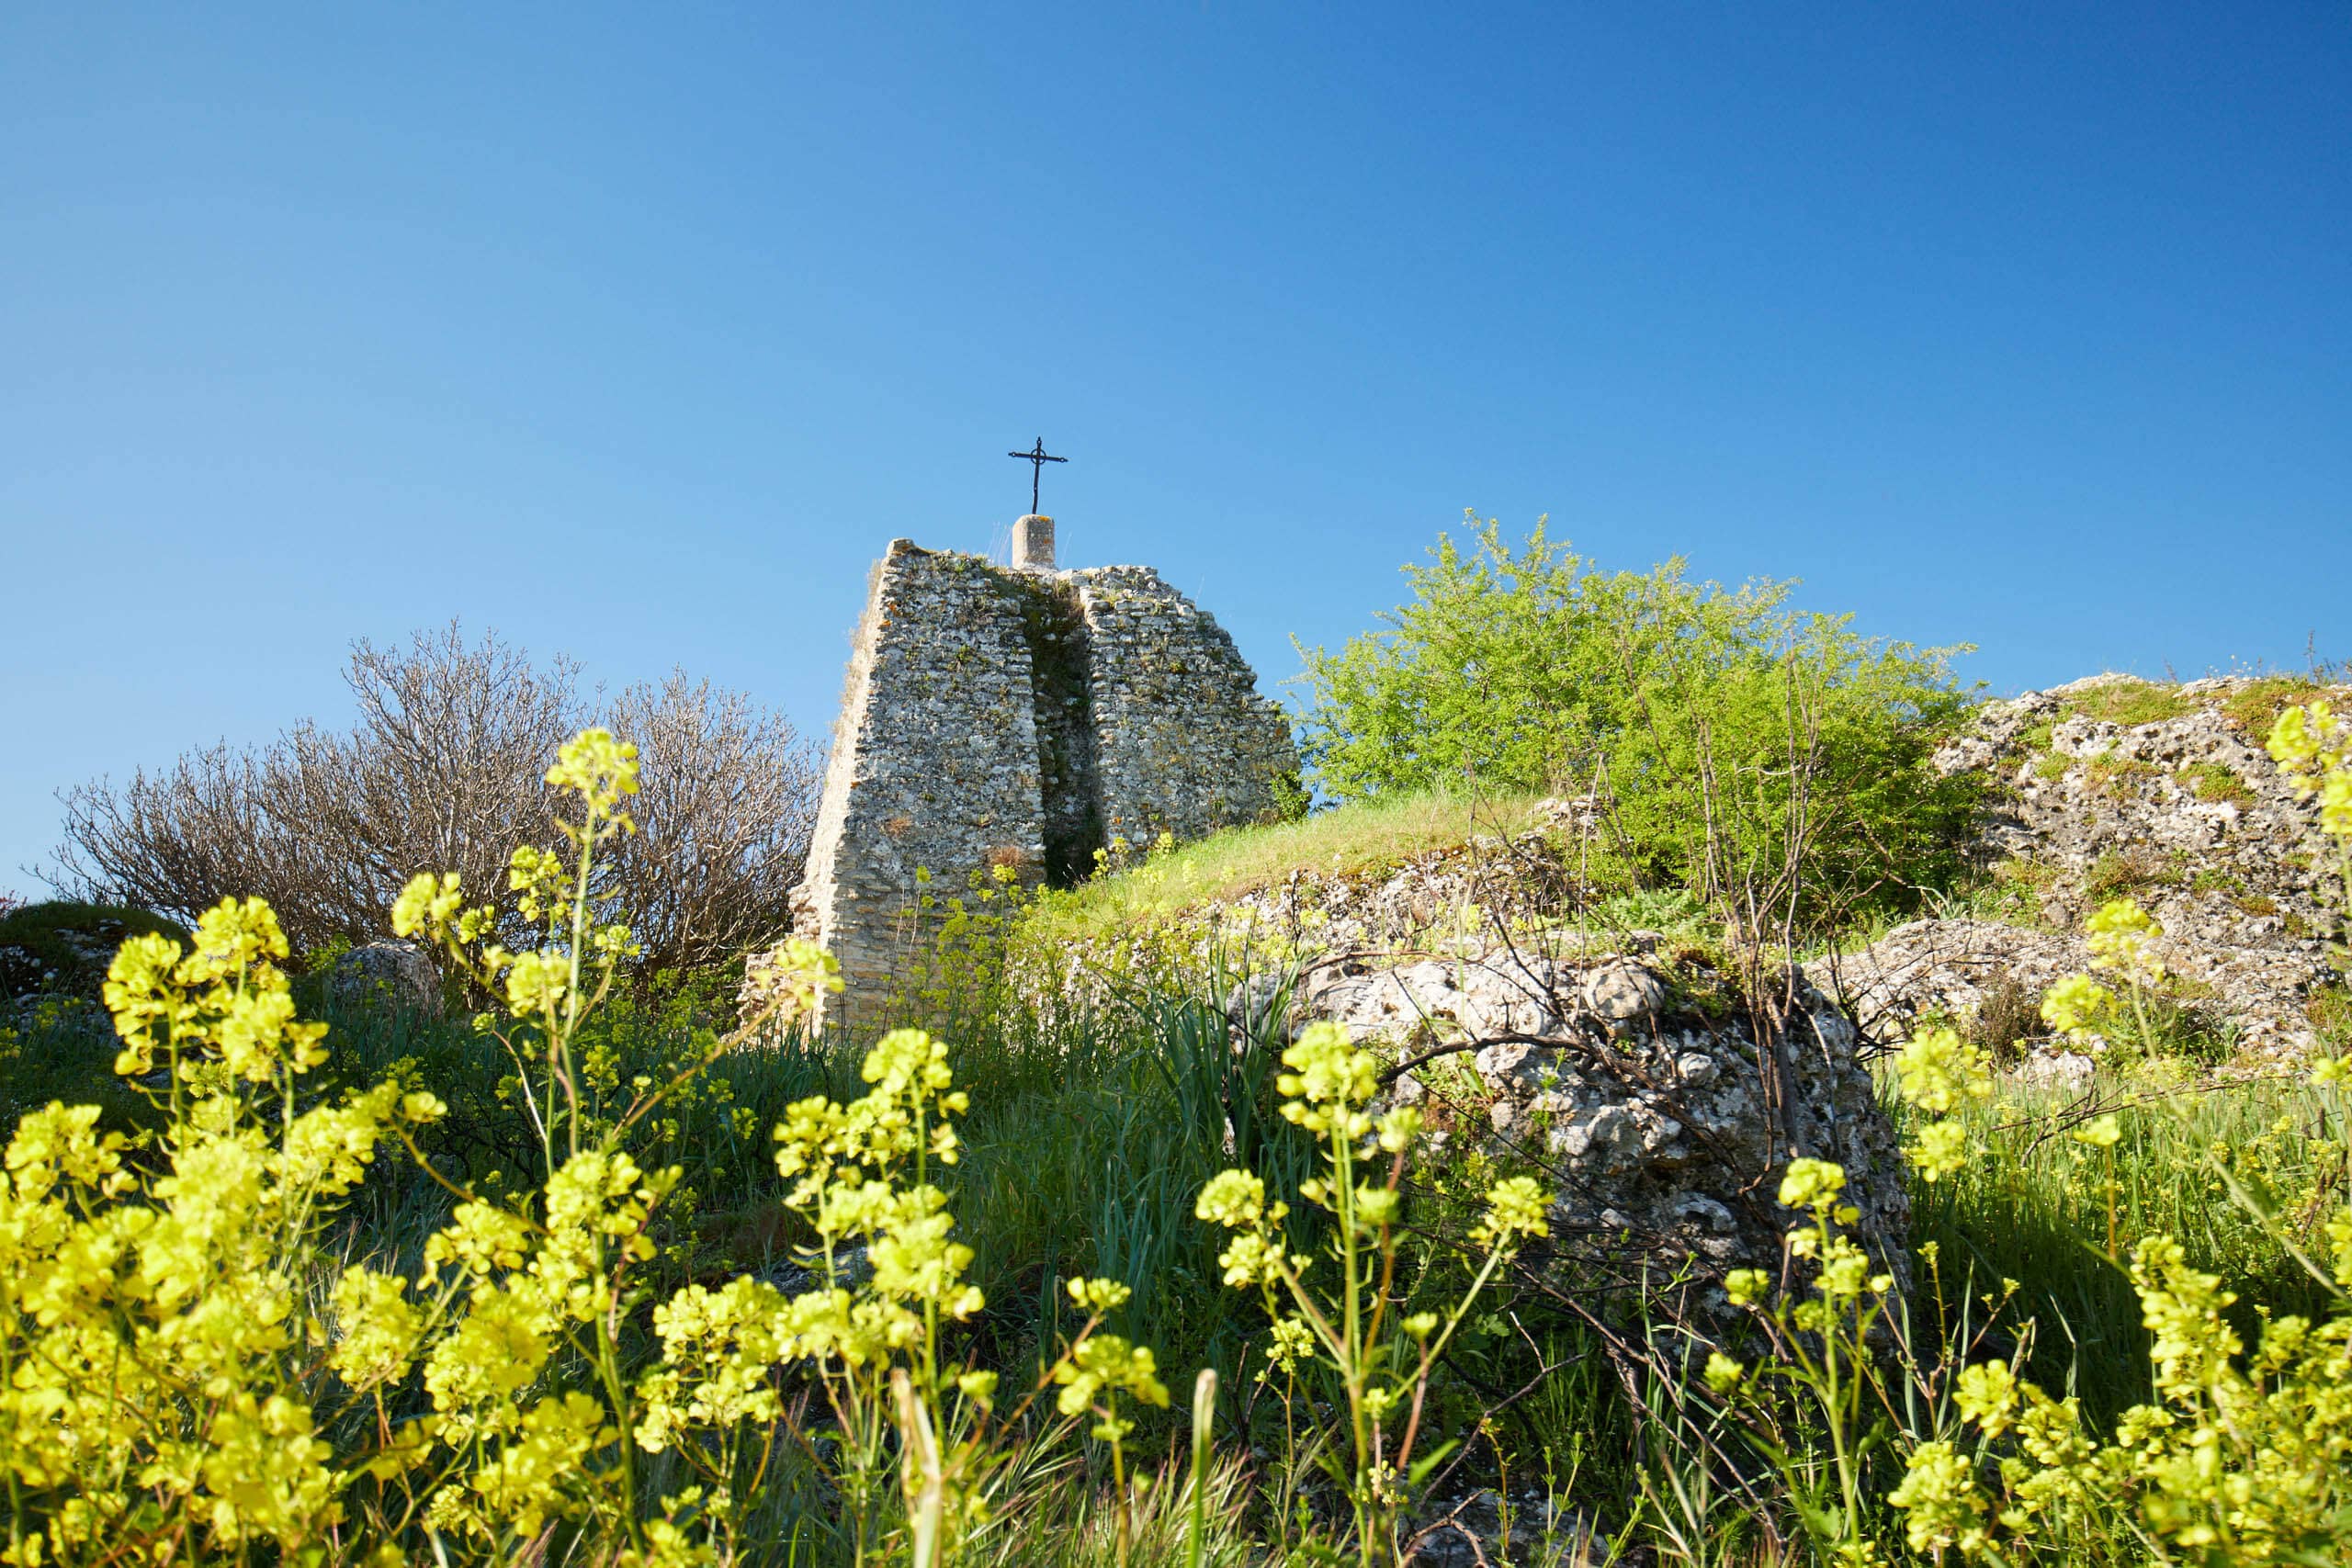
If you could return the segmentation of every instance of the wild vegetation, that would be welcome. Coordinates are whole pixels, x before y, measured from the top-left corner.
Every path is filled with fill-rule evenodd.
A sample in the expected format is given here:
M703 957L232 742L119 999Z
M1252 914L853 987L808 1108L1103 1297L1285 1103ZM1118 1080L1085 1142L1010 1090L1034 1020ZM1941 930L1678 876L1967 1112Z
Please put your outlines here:
M65 793L65 840L50 879L92 901L151 908L191 923L225 897L265 897L300 950L382 940L386 912L406 881L421 872L457 872L471 887L493 885L515 845L554 842L552 803L542 782L547 760L565 739L594 723L630 735L644 750L638 812L648 830L612 847L598 874L628 907L640 968L672 972L725 962L781 933L813 821L820 761L780 715L681 672L613 694L580 692L578 667L560 658L541 668L492 633L469 646L455 623L397 649L357 643L345 675L360 717L348 734L304 721L259 749L205 748L120 784L98 780Z
M1948 668L1955 649L1926 649L1860 637L1846 618L1792 609L1787 585L1758 581L1735 590L1689 581L1679 558L1644 573L1599 571L1539 526L1516 547L1489 521L1464 547L1442 536L1429 566L1408 568L1414 599L1337 653L1303 649L1310 698L1301 728L1321 787L1342 801L1437 791L1585 793L1605 802L1627 877L1644 883L1687 882L1713 901L1784 875L1792 844L1800 845L1806 875L1781 899L1782 914L1815 933L1871 908L1908 906L1923 887L1947 885L1961 873L1956 850L1975 801L1969 779L1936 773L1924 761L1969 706Z
M2342 1562L2352 1529L2352 1131L2346 1121L2352 1006L2319 999L2320 1060L2218 1079L2188 1056L2147 914L2119 896L2091 920L2092 969L2012 1006L2001 1030L2097 1033L2108 1063L2087 1094L1998 1073L1978 1020L1930 1021L1883 1064L1910 1164L1910 1291L1853 1239L1845 1170L1798 1159L1781 1179L1789 1269L1727 1278L1729 1316L1606 1320L1567 1310L1542 1266L1553 1196L1540 1159L1509 1141L1432 1136L1425 1112L1476 1111L1475 1077L1438 1077L1424 1109L1386 1096L1383 1049L1227 1003L1248 976L1177 917L1307 865L1356 874L1473 835L1545 832L1533 795L1574 788L1610 837L1576 889L1606 927L1661 925L1764 999L1795 954L1909 897L1976 897L1954 830L1965 797L1925 778L1925 754L1963 705L1934 657L1862 645L1761 597L1583 573L1542 540L1509 551L1488 534L1482 564L1418 586L1453 605L1456 654L1483 615L1628 676L1608 712L1536 687L1453 719L1452 759L1423 779L1347 694L1415 690L1439 637L1409 630L1321 693L1328 788L1365 801L1254 835L1156 851L1068 896L969 887L907 989L908 1028L853 1039L807 1027L831 966L804 943L766 955L762 1008L739 1020L727 970L650 961L616 858L661 829L634 820L655 761L598 727L555 747L546 814L488 869L420 865L388 897L383 928L429 943L489 1010L468 1020L326 987L321 971L346 933L298 939L266 898L231 897L121 942L98 1001L45 992L0 1032L9 1138L0 1191L0 1471L7 1480L7 1562ZM2352 853L2352 725L2292 685L2266 699L2271 755L2316 801L2331 853ZM1115 968L1074 971L1069 954L1142 931ZM1416 795L1454 767L1509 787ZM1476 766L1526 739L1527 772Z

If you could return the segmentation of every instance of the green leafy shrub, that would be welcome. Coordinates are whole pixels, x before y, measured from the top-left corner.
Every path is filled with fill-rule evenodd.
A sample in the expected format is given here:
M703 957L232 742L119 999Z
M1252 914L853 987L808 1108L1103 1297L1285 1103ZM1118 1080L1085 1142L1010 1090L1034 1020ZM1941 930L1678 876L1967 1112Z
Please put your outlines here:
M1965 775L1944 777L1927 765L1931 750L1968 711L1948 665L1952 652L1862 637L1841 617L1792 610L1785 584L1758 581L1735 590L1688 580L1679 558L1645 573L1600 571L1538 528L1516 547L1489 521L1464 546L1442 536L1430 564L1406 568L1414 599L1336 653L1302 649L1311 694L1302 733L1322 790L1341 801L1434 789L1605 791L1615 847L1645 883L1679 882L1736 903L1761 884L1788 881L1792 841L1805 862L1802 889L1786 888L1806 922L1866 903L1907 908L1920 888L1952 883L1978 785Z

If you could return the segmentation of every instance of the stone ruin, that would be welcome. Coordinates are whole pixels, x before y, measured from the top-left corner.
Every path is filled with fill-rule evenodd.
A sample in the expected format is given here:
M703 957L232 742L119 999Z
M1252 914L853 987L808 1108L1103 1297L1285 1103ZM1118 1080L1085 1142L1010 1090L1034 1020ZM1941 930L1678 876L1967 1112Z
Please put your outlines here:
M1165 833L1182 840L1275 817L1300 770L1288 726L1225 630L1147 566L1056 570L1053 519L1032 515L1018 521L1011 566L895 539L875 569L855 639L804 881L793 893L794 932L824 944L841 964L847 986L842 1014L856 1021L861 996L876 996L918 940L923 878L943 897L963 893L970 875L1007 867L1025 884L1068 886L1088 874L1112 839L1144 846Z

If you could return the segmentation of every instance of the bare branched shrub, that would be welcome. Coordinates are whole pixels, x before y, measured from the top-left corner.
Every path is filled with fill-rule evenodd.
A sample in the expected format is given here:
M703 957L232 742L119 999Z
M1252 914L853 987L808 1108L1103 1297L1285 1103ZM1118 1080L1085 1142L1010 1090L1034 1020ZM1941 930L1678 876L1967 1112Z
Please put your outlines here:
M618 843L613 852L622 903L649 960L662 967L692 967L728 958L780 935L789 923L786 895L801 875L821 785L821 759L784 717L744 696L675 672L659 688L644 683L624 691L610 710L609 728L639 747L639 791L632 813L645 830Z
M786 719L744 697L674 673L664 684L631 686L611 704L580 691L577 665L560 657L542 667L491 633L469 646L456 623L396 648L357 643L345 673L360 716L348 734L302 722L262 748L208 747L119 785L103 780L65 792L65 841L48 877L62 889L193 919L228 895L266 897L298 948L381 938L392 900L412 875L435 867L456 870L477 895L502 892L514 849L556 842L544 761L569 734L600 721L640 747L643 790L634 814L644 829L612 863L613 886L654 970L715 962L783 931L787 890L799 875L820 782L820 761Z

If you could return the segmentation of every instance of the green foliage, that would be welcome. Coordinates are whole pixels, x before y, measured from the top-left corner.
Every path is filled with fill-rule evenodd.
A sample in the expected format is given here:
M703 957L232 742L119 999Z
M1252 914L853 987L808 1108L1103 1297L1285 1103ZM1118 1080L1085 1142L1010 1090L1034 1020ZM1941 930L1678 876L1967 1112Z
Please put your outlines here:
M475 1021L423 1017L286 976L284 938L257 902L222 906L188 943L142 936L113 961L111 1038L88 1005L51 995L0 1031L0 1080L16 1129L0 1190L0 1446L16 1561L764 1562L1394 1562L1444 1474L1547 1500L1658 1563L2339 1562L2352 1443L2346 1065L2216 1083L2191 1078L2152 919L2120 899L2089 923L2094 969L2043 996L2041 1022L2105 1043L2094 1100L1991 1078L1988 1056L2026 1030L2017 994L1957 1032L1924 1028L1893 1064L1912 1162L1917 1286L1908 1302L1850 1245L1835 1168L1792 1162L1781 1200L1801 1213L1782 1276L1728 1281L1753 1333L1694 1344L1690 1324L1653 1323L1643 1346L1560 1309L1507 1256L1548 1223L1539 1188L1492 1169L1475 1077L1430 1069L1419 1116L1375 1099L1380 1060L1328 1029L1289 1040L1281 987L1238 1033L1225 1007L1241 976L1208 972L1183 996L1140 969L1086 1000L1004 983L1010 891L941 909L942 962L974 973L953 1040L718 1032L726 987L612 988L631 939L600 920L591 860L620 822L627 757L586 739L559 779L592 803L568 856L518 856L502 915L429 878L402 905L503 1008ZM1473 807L1391 798L1279 829L1294 864L1382 865L1382 831L1463 833ZM2337 842L2352 842L2352 743L2324 707L2275 728L2273 750ZM1120 884L1139 909L1169 881L1271 875L1243 838L1195 858L1148 849ZM1670 887L1596 901L1596 915L1705 947L1700 904ZM807 949L786 951L778 982L803 1010L825 972ZM2352 1010L2336 988L2312 998L2312 1021L2340 1047ZM1159 1367L1205 1368L1186 1422ZM2001 880L2029 898L2042 871L2018 863ZM305 1005L330 1009L334 1055ZM1519 1563L1580 1561L1558 1543Z
M2256 796L2244 779L2223 762L2209 761L2192 764L2180 772L2183 782L2199 799L2210 802L2233 804L2246 807L2255 804Z
M1861 637L1844 618L1792 609L1786 585L1758 581L1735 590L1688 580L1679 558L1644 573L1600 571L1538 527L1516 547L1489 521L1464 546L1443 535L1428 565L1407 568L1414 598L1340 651L1302 650L1311 698L1302 729L1324 791L1345 801L1436 789L1606 791L1616 847L1645 882L1681 882L1723 899L1783 876L1793 832L1807 863L1800 902L1814 919L1840 906L1907 904L1918 888L1951 883L1977 786L1964 777L1942 778L1926 764L1932 748L1968 711L1948 667L1952 652Z
M1349 1499L1357 1558L1367 1568L1401 1559L1398 1517L1449 1446L1423 1426L1433 1370L1499 1268L1527 1241L1549 1236L1550 1196L1534 1178L1522 1175L1498 1180L1485 1193L1485 1212L1467 1238L1480 1256L1476 1273L1455 1299L1411 1312L1411 1292L1398 1285L1398 1262L1407 1222L1405 1179L1423 1140L1423 1113L1404 1104L1373 1115L1377 1062L1332 1023L1311 1024L1283 1054L1282 1116L1320 1141L1319 1169L1293 1190L1328 1218L1329 1247L1321 1267L1302 1247L1286 1201L1270 1195L1265 1176L1247 1167L1227 1168L1200 1190L1198 1216L1235 1234L1218 1258L1225 1284L1258 1293L1271 1325L1260 1382L1280 1382L1286 1414L1300 1402L1300 1375L1322 1372L1346 1407L1349 1444L1344 1455L1334 1446L1326 1466Z
M12 1126L23 1114L52 1101L100 1107L103 1131L125 1134L153 1121L147 1101L112 1069L119 1045L104 1009L80 998L51 993L28 998L0 1016L0 1126Z
M424 1246L350 1259L351 1210L381 1144L443 1122L448 1106L405 1070L344 1095L319 1092L327 1029L295 1013L283 931L264 902L228 900L206 915L190 948L159 933L125 942L105 983L125 1078L153 1080L160 1129L137 1140L102 1130L98 1107L51 1104L18 1121L0 1180L0 1473L8 1484L6 1562L345 1557L424 1551L439 1562L571 1553L632 1566L736 1561L786 1437L853 1514L853 1561L901 1553L930 1568L983 1537L1000 1487L1089 1415L1119 1483L1114 1556L1124 1563L1131 1534L1121 1457L1130 1402L1166 1405L1150 1351L1096 1328L1129 1294L1116 1280L1072 1281L1082 1324L1053 1344L1027 1396L996 1408L997 1373L948 1353L942 1337L986 1306L934 1171L961 1158L954 1118L968 1108L937 1041L896 1031L865 1055L857 1100L799 1099L776 1130L786 1203L815 1235L813 1287L792 1295L749 1275L655 1294L656 1213L683 1194L684 1167L639 1164L726 1043L705 1035L662 1076L632 1073L589 1031L633 944L600 918L596 852L631 827L621 807L636 784L632 749L594 730L565 747L548 781L579 795L582 819L560 823L573 853L517 851L508 877L514 910L468 903L458 877L419 875L394 907L395 931L426 934L506 1010L483 1025L512 1062L507 1092L538 1156L528 1190L426 1169L458 1202L424 1226ZM774 1005L805 1017L834 978L822 953L787 942ZM783 1403L795 1367L820 1390L833 1416L824 1455ZM498 935L537 927L540 941L510 950ZM1204 1444L1190 1478L1196 1492L1211 1483ZM1196 1560L1210 1513L1189 1509ZM1049 1390L1058 1419L1025 1419Z

